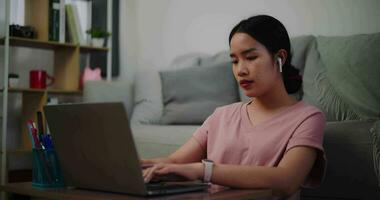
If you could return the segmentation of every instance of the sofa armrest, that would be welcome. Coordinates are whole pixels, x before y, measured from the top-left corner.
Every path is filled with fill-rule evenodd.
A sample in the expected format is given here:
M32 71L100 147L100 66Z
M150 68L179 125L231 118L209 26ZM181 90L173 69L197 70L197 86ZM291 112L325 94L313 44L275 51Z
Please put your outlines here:
M83 102L93 103L98 102L123 102L127 111L128 116L130 120L133 110L133 98L134 100L133 84L126 81L114 81L110 82L106 81L88 81L84 83L83 94Z

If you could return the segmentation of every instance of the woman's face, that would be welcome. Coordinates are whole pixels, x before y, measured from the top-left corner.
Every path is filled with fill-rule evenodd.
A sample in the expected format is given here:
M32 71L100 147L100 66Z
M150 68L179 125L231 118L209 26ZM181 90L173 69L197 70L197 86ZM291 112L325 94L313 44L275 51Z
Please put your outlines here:
M233 73L239 85L242 89L246 96L253 97L257 97L262 95L266 93L273 87L280 77L279 71L274 63L274 59L265 46L264 46L249 35L245 33L235 33L231 40L230 45L230 54L232 61Z

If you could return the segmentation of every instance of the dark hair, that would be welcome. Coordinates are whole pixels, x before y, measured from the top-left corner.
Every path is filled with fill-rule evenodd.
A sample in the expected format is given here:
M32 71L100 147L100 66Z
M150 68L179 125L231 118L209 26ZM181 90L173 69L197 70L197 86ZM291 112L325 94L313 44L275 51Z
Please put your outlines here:
M289 36L283 24L278 20L270 16L266 15L257 15L241 21L233 28L229 36L229 45L232 38L235 33L246 33L259 42L264 45L273 56L281 49L286 50L288 55L282 69L282 75L284 83L286 90L289 94L297 92L300 88L302 84L302 78L299 74L299 70L291 65L291 60L292 56Z

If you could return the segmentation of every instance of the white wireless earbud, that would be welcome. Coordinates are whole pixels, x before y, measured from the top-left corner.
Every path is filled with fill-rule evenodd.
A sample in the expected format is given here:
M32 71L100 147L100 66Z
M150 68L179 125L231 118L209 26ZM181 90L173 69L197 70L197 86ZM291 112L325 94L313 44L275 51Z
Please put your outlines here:
M279 70L282 74L282 60L279 56L277 59L279 67Z

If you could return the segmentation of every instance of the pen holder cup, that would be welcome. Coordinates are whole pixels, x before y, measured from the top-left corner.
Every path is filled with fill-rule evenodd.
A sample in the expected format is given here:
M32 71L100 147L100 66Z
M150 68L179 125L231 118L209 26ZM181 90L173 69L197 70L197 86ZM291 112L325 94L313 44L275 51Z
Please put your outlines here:
M46 188L63 187L64 185L63 177L61 172L60 167L58 160L57 155L54 149L33 149L33 165L32 182L32 186Z

